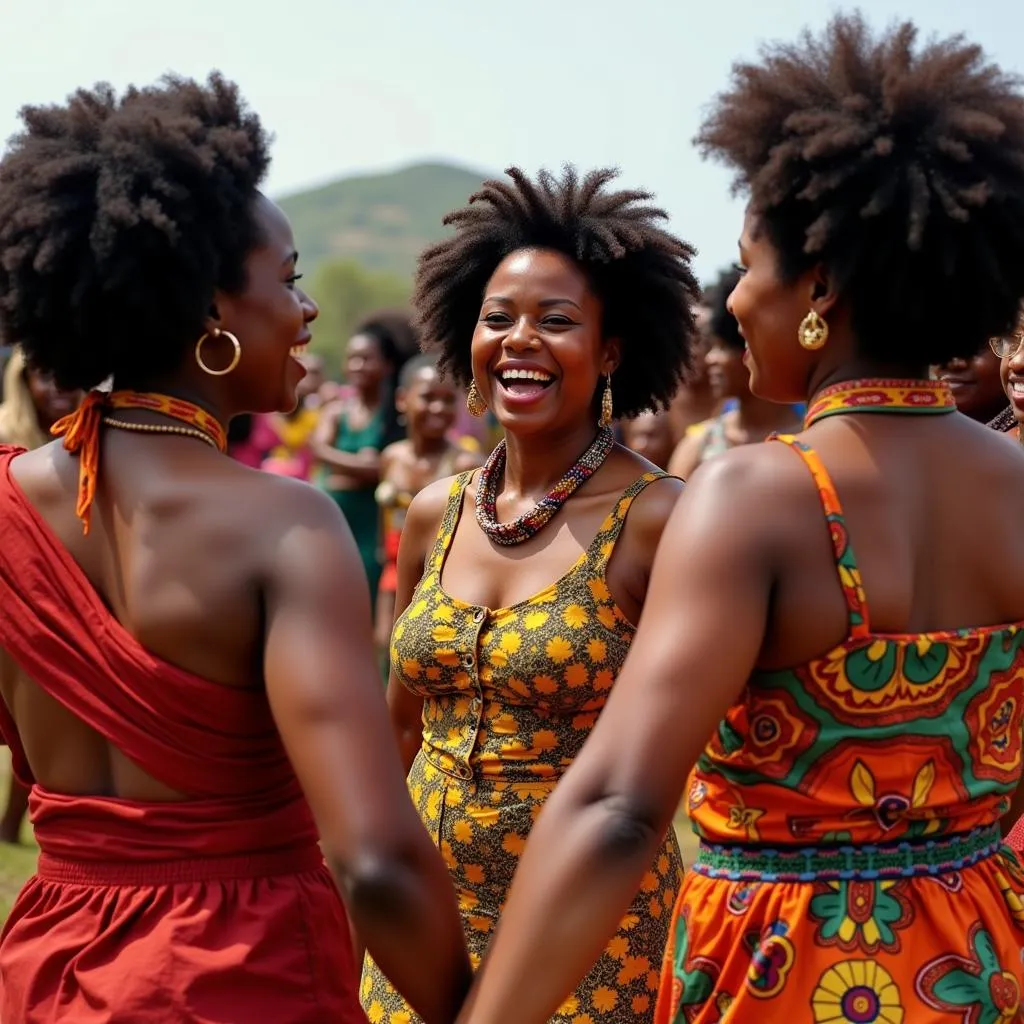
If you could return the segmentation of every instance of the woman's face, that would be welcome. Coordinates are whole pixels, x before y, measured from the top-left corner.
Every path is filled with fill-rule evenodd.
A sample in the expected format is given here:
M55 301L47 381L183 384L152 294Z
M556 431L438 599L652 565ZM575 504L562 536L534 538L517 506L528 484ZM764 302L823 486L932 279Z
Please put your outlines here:
M346 349L344 370L346 381L359 391L369 391L377 389L390 372L391 368L384 356L379 341L371 334L356 334L350 340Z
M36 412L40 426L46 430L58 420L76 409L82 400L83 394L81 390L65 390L58 387L51 376L28 367L25 371L25 382Z
M750 393L750 375L744 360L744 349L736 349L716 336L712 336L711 343L705 358L708 380L712 394L718 399L737 397L744 397Z
M660 411L646 411L633 418L622 423L622 431L624 444L659 468L666 469L674 448L671 422L668 413Z
M791 403L804 401L807 396L807 384L816 356L800 347L797 329L809 310L809 292L805 280L785 283L779 274L777 252L764 231L759 231L756 217L747 212L740 242L740 263L744 272L728 301L728 308L736 319L747 347L743 357L749 371L749 388L754 395L776 402Z
M217 293L215 301L222 327L237 337L241 347L241 358L236 368L223 379L235 389L240 407L252 412L289 411L295 409L297 387L307 371L300 361L303 348L311 339L309 324L318 316L318 307L297 284L296 263L297 259L291 227L283 212L271 201L260 195L254 211L261 242L246 259L246 287L238 294ZM230 365L233 349L226 338L209 337L203 346L202 358L209 367L220 368Z
M400 390L396 398L396 408L405 415L409 434L433 441L443 439L455 421L459 393L451 380L442 380L436 367L427 366L418 371L408 385Z
M1010 343L1016 343L1016 349L1000 360L1000 378L1007 398L1013 410L1018 424L1024 424L1024 318L1021 319Z
M478 389L503 428L510 434L526 435L575 429L596 420L595 395L604 375L616 368L618 351L616 343L607 341L602 334L602 304L576 262L560 252L543 249L522 249L511 254L499 264L486 287L478 322L472 338L472 366Z
M944 365L936 368L937 376L949 384L959 410L970 417L981 422L988 422L1005 408L1006 396L1001 375L1000 361L987 343L973 359L955 359Z

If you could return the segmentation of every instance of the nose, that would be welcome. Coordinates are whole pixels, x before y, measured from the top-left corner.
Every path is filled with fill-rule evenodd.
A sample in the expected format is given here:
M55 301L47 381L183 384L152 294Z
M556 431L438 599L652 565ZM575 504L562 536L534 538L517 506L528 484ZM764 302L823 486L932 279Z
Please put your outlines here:
M505 343L508 347L518 349L531 348L537 346L537 338L529 320L525 315L518 318L511 327L505 338Z
M704 362L707 367L718 365L722 360L722 351L716 346L711 346L706 352L704 356Z
M1009 369L1016 375L1020 375L1024 374L1024 344L1019 344L1015 352L1004 359Z
M305 291L301 291L301 298L304 320L305 323L309 323L315 320L319 315L319 306Z

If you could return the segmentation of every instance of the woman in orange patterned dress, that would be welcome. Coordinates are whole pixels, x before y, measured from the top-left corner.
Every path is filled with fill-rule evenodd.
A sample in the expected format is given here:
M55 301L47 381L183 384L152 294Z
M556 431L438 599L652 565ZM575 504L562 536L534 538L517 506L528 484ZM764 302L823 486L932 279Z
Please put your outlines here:
M401 540L389 700L416 805L448 864L457 893L471 958L478 963L489 944L522 848L535 819L592 729L628 650L644 600L655 548L681 487L639 456L614 443L608 426L615 413L627 416L671 397L683 371L696 285L689 269L690 248L660 229L661 213L641 204L644 193L608 191L611 171L532 181L513 168L510 181L487 182L474 205L451 216L458 230L421 259L416 300L425 328L454 377L470 387L470 411L492 410L506 435L483 469L431 484L412 500ZM552 1009L557 1023L648 1024L653 1019L658 969L682 867L673 833L663 830L620 916L618 933L591 955L586 977ZM407 1006L374 963L367 960L360 997L371 1023L397 1024L411 1020Z
M928 366L973 354L982 340L1009 330L1024 288L1024 108L1020 87L959 38L918 48L909 24L876 38L856 16L835 18L824 36L769 50L763 65L742 65L700 134L702 148L732 164L751 198L739 248L744 274L728 302L746 341L753 391L780 402L809 402L800 434L727 452L695 476L665 530L637 636L605 713L532 832L489 956L461 1019L477 1024L504 1021L541 1024L607 940L684 789L701 850L680 892L659 995L658 1024L781 1021L821 1024L1008 1024L1022 1019L1024 870L1001 838L1019 788L1024 701L1024 550L1020 543L1024 453L956 410L948 384L927 379Z

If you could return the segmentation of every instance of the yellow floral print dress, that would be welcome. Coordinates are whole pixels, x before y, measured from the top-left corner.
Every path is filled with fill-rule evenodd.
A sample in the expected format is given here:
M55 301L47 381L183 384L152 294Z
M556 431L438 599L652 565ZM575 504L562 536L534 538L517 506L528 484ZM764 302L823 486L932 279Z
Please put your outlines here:
M394 672L412 692L423 697L423 744L409 774L410 791L422 818L449 866L474 967L478 964L490 940L528 834L552 789L580 750L603 707L633 638L634 628L617 607L606 584L605 571L632 501L659 473L644 474L625 491L593 541L566 575L534 596L511 607L493 610L451 598L440 586L444 560L459 521L470 472L455 478L434 550L408 608L395 623L391 653ZM670 830L619 930L585 979L552 1019L559 1024L629 1024L652 1021L671 912L683 870L675 838ZM406 1024L419 1020L368 957L361 985L361 1000L371 1024Z

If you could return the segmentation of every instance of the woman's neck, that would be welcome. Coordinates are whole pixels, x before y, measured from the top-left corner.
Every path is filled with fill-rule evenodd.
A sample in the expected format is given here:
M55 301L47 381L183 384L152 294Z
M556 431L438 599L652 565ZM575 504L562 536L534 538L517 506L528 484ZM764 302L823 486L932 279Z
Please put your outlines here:
M791 406L768 401L748 393L747 395L737 398L736 421L741 429L756 433L763 430L766 434L772 432L776 427L791 425L798 417Z
M502 491L505 498L511 501L522 499L538 500L550 490L580 458L593 441L598 431L596 423L589 421L559 432L554 438L548 434L529 435L522 437L509 433L506 437L506 458Z
M445 436L430 438L426 438L416 432L408 431L408 438L412 452L418 458L442 454L449 448L449 442Z
M820 391L831 386L863 379L928 380L928 368L924 366L910 366L899 364L886 364L856 359L830 366L822 363L809 379L807 400L809 401Z
M369 384L359 388L356 392L355 396L356 400L368 410L375 411L382 405L384 388L382 382L378 382L374 384Z

